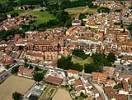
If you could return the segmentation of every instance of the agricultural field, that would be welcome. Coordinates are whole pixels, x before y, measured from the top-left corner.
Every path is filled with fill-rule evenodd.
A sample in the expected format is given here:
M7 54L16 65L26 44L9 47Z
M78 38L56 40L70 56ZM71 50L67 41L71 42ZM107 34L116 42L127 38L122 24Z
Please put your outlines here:
M52 85L47 85L46 89L45 89L39 99L40 100L48 100L52 99L52 98L56 92L57 91L57 87Z
M65 89L59 88L61 89L58 89L55 95L52 100L60 100L60 98L64 98L61 100L72 100L72 99L68 91Z
M78 63L83 66L83 65L92 63L93 61L94 60L90 57L86 58L87 59L83 59L81 58L76 56L72 56L72 61L74 64Z
M12 93L14 93L16 91L22 94L25 94L28 90L28 88L29 90L34 83L34 81L29 79L24 78L12 75L13 76L8 77L1 85L0 83L0 100L12 100Z

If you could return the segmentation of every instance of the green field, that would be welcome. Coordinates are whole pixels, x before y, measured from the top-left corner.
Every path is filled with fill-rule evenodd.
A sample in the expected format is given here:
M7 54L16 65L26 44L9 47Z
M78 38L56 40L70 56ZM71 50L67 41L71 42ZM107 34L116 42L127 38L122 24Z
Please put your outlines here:
M46 11L42 11L44 12L38 11L29 10L25 12L22 14L27 15L31 15L36 17L36 19L35 23L38 24L42 24L48 22L50 20L56 19L55 16L54 16L48 12Z
M35 24L42 24L48 22L49 20L53 20L57 18L56 17L48 12L49 11L40 11L39 9L29 10L22 10L16 9L12 12L10 13L14 13L14 12L19 14L20 16L25 15L31 15L36 17L35 22Z
M0 0L0 3L5 3L9 0Z
M50 5L58 3L58 0L48 0L48 2Z
M64 10L69 13L72 17L74 17L81 13L87 13L92 14L96 12L96 9L91 9L85 6L81 7L68 8Z
M80 58L76 56L72 56L72 61L74 64L78 63L83 66L83 65L92 63L93 61L94 60L90 57L89 57L85 59Z

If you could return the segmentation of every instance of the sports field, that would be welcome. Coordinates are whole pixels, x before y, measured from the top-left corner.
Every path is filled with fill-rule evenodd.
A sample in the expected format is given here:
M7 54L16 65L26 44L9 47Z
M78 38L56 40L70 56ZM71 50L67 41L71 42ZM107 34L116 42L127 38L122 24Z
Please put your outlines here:
M34 81L29 79L24 78L12 75L13 76L8 77L1 85L0 83L0 100L12 100L12 93L14 93L16 91L22 94L24 94L29 90L27 89L31 88L32 84L33 86Z

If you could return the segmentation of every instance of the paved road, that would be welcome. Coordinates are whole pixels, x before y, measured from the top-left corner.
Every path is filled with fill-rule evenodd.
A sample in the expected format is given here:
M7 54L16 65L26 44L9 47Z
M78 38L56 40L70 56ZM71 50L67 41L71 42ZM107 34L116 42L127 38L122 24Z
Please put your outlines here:
M15 67L19 65L17 63L10 66L12 67L6 70L6 71L1 74L0 75L0 81L2 81L6 79L7 77L7 76L11 75L11 70Z
M104 92L104 91L101 86L100 86L97 84L93 84L96 89L97 89L100 94L104 99L104 100L108 100L108 98Z
M32 63L28 63L28 64L39 67L41 69L45 70L46 69L50 69L58 71L62 71L65 72L65 70L58 68L54 68L54 66L50 66L39 64ZM22 64L24 63L24 60L15 59L17 63Z

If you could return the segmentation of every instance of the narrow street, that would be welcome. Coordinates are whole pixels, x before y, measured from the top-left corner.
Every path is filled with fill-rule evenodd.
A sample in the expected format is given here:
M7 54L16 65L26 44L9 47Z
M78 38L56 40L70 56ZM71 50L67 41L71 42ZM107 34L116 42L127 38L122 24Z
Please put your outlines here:
M104 92L103 88L97 84L92 83L96 89L97 89L100 94L104 99L104 100L108 100L108 98Z

